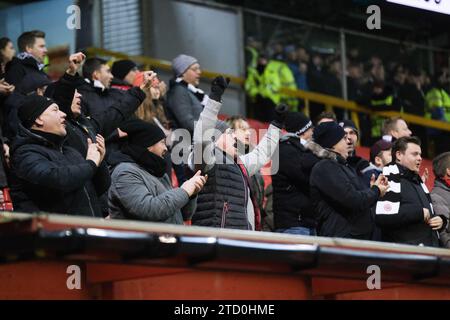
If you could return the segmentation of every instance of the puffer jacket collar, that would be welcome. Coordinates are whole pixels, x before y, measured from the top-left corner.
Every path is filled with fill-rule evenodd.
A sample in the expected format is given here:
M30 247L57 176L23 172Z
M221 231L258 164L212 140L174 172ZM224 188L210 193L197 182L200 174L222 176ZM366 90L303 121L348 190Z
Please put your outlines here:
M36 134L29 130L24 127L19 123L18 131L19 131L18 135L11 147L11 152L13 152L23 145L30 144L37 144L45 146L57 150L61 150L66 138L65 136L58 145L40 135Z

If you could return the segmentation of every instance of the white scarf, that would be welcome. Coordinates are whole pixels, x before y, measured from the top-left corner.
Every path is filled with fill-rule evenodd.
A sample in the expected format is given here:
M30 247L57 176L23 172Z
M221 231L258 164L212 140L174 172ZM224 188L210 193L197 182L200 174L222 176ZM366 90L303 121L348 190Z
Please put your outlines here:
M199 88L195 87L194 85L190 84L183 80L183 78L179 77L175 79L176 84L177 83L179 83L183 82L187 84L187 87L189 91L191 91L194 95L203 97L201 103L202 105L206 105L207 101L209 98L207 94L205 94L205 92Z
M23 60L30 57L34 59L37 63L39 70L42 70L45 66L45 64L38 61L34 56L27 52L22 52L17 55L17 57L18 59Z

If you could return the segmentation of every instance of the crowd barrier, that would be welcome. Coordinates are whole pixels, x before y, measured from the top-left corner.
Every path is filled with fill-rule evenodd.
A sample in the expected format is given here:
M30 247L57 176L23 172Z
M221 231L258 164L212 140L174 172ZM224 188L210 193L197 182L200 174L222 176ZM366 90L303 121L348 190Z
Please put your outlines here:
M446 249L421 247L335 238L299 236L273 233L174 225L133 221L100 219L58 215L38 214L0 213L0 299L142 299L199 300L355 299L450 299L450 251Z

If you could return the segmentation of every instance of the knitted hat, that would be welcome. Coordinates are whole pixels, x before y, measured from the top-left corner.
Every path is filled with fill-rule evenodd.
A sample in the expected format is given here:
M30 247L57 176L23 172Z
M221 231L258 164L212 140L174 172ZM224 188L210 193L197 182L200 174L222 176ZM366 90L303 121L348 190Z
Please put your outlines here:
M312 123L311 121L307 116L300 112L289 112L286 117L285 121L285 125L286 131L300 135L304 133L310 128L312 127Z
M325 122L316 127L314 131L313 136L314 141L320 145L325 148L331 148L337 144L345 135L344 129L335 122Z
M379 155L381 151L385 151L391 149L392 147L392 143L388 141L381 139L380 139L371 147L370 152L370 160L373 164L375 160L375 157Z
M340 122L339 121L339 125L343 128L350 128L354 130L358 136L359 134L358 130L355 124L352 120L344 120Z
M72 113L71 107L75 92L75 86L71 85L65 81L59 80L59 84L55 86L53 93L51 97L58 105L60 109L61 110L66 113L68 117L71 117ZM48 96L47 93L46 91L46 96Z
M21 105L18 110L18 116L24 127L28 129L32 126L37 118L51 105L56 102L48 98L34 94L25 97Z
M128 134L128 141L130 145L134 145L146 148L152 146L162 140L166 138L166 136L162 130L157 126L139 119L129 119L123 123L120 127L120 129Z
M184 74L187 69L194 64L198 62L199 61L195 58L187 55L182 54L178 56L172 61L172 67L175 74L178 77Z
M115 77L121 80L123 80L131 70L137 67L137 66L133 61L129 60L120 60L113 63L111 71L114 76Z
M37 90L39 88L50 85L52 82L47 76L40 73L30 73L26 75L25 75L20 83L19 88L18 88L20 92L26 95Z

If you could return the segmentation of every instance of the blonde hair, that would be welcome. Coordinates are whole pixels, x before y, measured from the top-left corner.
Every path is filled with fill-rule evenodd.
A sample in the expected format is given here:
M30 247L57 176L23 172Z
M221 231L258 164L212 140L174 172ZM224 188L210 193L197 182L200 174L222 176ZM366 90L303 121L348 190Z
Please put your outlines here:
M153 100L150 93L146 91L146 97L142 104L138 108L135 113L138 118L147 122L154 123L154 118L158 119L164 127L168 126L168 121L166 116L164 110L162 103L158 100L156 106Z
M232 116L226 119L225 122L229 125L231 129L237 129L239 123L244 122L244 121L247 122L246 118L243 117L239 115L234 115L236 116Z

